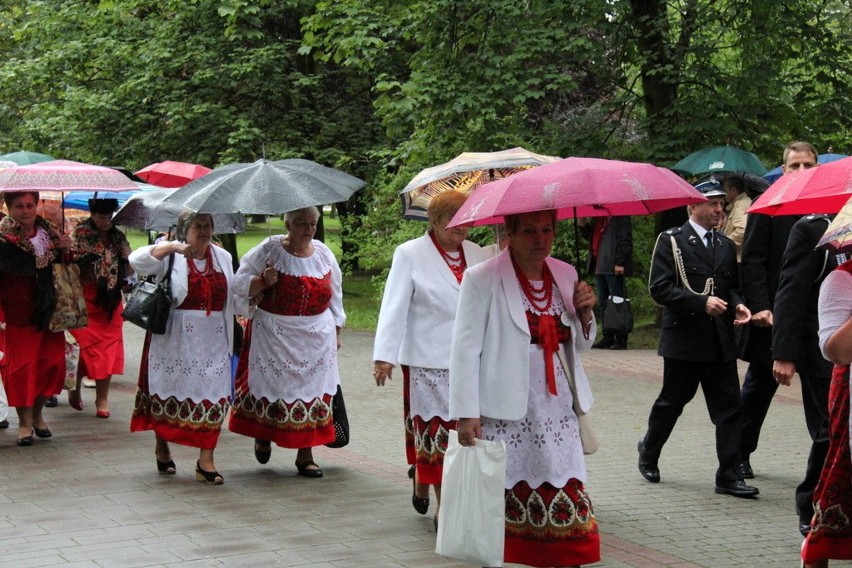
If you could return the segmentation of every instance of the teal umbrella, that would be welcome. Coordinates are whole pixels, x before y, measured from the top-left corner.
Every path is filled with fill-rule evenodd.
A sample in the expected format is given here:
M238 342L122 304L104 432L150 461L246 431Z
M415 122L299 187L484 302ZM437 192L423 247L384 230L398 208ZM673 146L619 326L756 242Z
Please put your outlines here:
M750 173L761 176L767 173L767 170L758 157L752 153L732 146L717 146L719 147L706 148L692 153L671 167L672 170L685 173L691 176L695 176L717 172L733 172Z
M18 165L26 165L38 163L55 160L56 159L48 155L36 152L24 151L19 151L6 154L0 156L0 161L11 161Z

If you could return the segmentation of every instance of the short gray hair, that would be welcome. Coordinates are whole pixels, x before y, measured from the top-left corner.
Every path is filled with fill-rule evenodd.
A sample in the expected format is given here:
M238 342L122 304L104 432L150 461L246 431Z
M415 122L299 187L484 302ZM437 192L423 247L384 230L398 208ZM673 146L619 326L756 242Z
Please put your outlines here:
M284 221L289 223L297 218L307 215L310 215L314 221L318 221L320 215L319 208L312 206L286 212L284 216Z

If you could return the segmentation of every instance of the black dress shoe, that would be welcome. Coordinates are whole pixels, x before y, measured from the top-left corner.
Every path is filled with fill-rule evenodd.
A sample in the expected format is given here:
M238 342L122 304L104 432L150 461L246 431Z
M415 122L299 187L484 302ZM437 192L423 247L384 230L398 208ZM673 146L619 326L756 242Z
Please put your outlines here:
M720 494L725 494L745 498L756 497L759 493L758 488L748 485L741 479L736 481L722 484L717 484L715 487L715 493Z
M47 398L45 402L44 406L49 408L53 408L57 407L59 403L58 398L59 397L53 396Z
M265 464L269 462L271 455L271 441L255 439L254 449L254 453L257 461L261 464Z
M660 480L660 474L656 460L652 460L647 457L645 449L641 439L637 447L639 452L638 467L641 475L648 481L652 483L658 483Z
M744 459L737 467L737 473L744 479L754 479L755 477L752 467L751 467L749 459Z

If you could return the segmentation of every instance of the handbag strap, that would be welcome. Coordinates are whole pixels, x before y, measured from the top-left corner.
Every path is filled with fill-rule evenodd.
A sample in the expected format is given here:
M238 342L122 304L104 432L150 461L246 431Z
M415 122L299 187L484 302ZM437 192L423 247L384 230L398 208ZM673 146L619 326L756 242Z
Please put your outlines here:
M169 255L169 261L167 269L163 277L158 284L159 287L161 287L167 291L170 292L169 284L174 263L175 256L174 252Z
M586 413L581 410L578 399L576 386L573 374L565 358L561 344L556 352L565 374L567 378L568 384L572 394L573 404L573 410L578 416Z

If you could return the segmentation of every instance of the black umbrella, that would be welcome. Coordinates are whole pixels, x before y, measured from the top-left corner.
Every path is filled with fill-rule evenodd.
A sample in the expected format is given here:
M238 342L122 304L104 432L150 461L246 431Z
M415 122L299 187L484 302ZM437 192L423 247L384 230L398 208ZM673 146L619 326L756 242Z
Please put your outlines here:
M163 204L175 204L201 213L235 213L276 215L303 208L345 201L356 191L366 185L364 181L338 170L305 159L291 159L272 161L262 159L252 163L238 163L220 167L176 190L164 200Z

